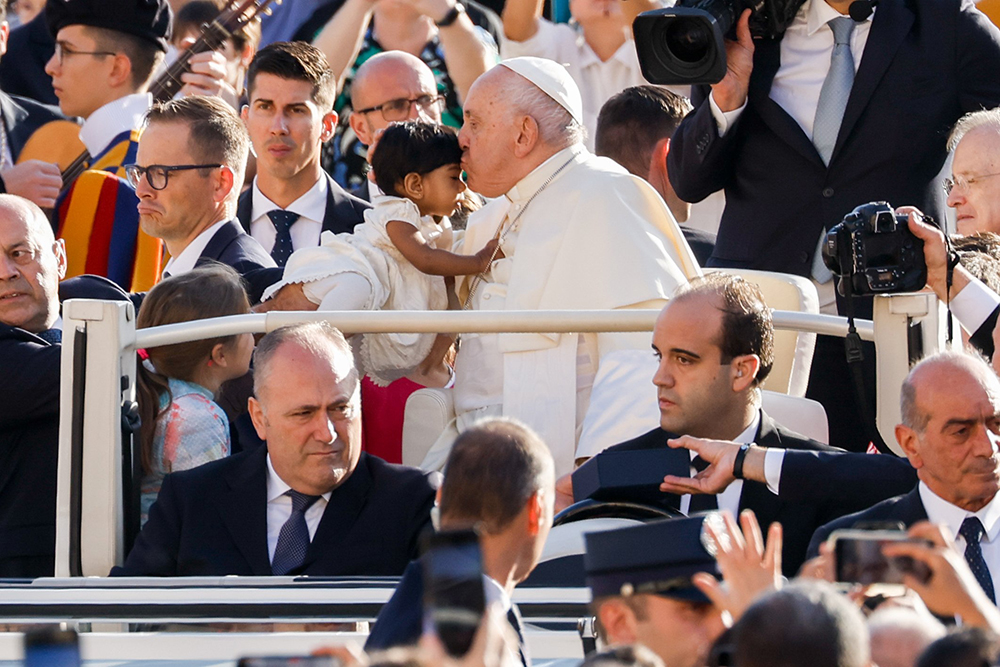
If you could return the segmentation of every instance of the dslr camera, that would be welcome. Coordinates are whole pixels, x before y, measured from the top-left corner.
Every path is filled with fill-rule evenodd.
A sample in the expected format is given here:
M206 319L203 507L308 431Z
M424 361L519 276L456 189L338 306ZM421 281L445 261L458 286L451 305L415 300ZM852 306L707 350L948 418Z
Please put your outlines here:
M841 295L845 295L845 282L849 281L852 294L856 296L918 291L926 285L927 271L923 253L923 242L909 231L906 215L895 215L893 208L885 201L866 203L856 208L828 232L822 250L823 260L828 269L840 279L838 289Z
M774 39L781 37L805 0L679 0L674 7L640 13L633 22L633 29L636 48L642 74L650 83L671 85L708 84L716 83L724 77L727 70L724 38L735 40L736 23L745 9L752 9L749 21L750 34L755 38Z

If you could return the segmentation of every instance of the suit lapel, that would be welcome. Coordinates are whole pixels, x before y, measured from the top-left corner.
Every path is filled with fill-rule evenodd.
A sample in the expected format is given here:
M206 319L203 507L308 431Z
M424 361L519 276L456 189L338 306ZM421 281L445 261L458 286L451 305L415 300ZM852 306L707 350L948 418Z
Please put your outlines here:
M238 235L242 233L242 229L238 223L231 220L217 230L203 250L196 265L201 263L201 260L219 260L231 242L236 239Z
M769 525L778 518L781 507L781 502L779 498L768 490L766 484L744 482L739 504L739 510L752 509L756 515L762 530L766 533ZM754 442L763 447L775 447L784 448L779 434L773 421L761 409L758 431Z
M859 68L853 84L836 143L831 159L831 166L835 162L843 144L859 120L871 97L913 24L914 14L899 0L881 0L872 20L872 24Z
M319 558L337 549L338 545L344 541L365 505L372 486L372 479L367 460L368 455L362 451L357 467L344 483L333 491L302 565L298 570L303 571Z
M266 447L260 447L245 457L239 466L229 469L225 475L229 490L223 495L219 510L234 542L248 563L254 575L271 575L271 570L267 542L267 492Z
M249 234L252 214L252 199L253 189L252 187L239 196L236 216L238 221L245 232Z
M753 102L754 110L775 134L808 159L812 160L823 166L818 153L812 143L795 120L779 105L769 97L770 89L780 64L780 40L761 40L755 44L754 68L750 83L749 97Z

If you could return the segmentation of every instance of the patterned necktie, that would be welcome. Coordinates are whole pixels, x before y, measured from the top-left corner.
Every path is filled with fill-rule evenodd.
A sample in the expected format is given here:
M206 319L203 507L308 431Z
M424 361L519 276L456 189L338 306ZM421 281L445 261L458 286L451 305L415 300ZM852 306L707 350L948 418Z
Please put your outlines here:
M842 16L827 22L834 35L835 43L828 72L821 89L813 127L813 143L824 163L828 166L832 156L855 76L854 61L850 45L851 36L856 22L848 16ZM829 282L832 278L832 274L823 262L821 249L826 235L824 230L813 258L812 275L819 283Z
M309 530L303 514L321 497L308 495L290 489L286 494L292 498L292 511L290 517L283 525L279 533L272 564L272 574L277 575L284 575L301 565L305 558L310 542Z
M289 257L293 251L293 246L290 232L291 226L300 218L299 214L279 209L275 209L267 213L276 230L276 237L274 245L271 252L271 256L279 267L284 267Z
M693 515L697 513L718 510L718 502L716 494L691 494L688 515ZM698 472L705 470L710 464L699 456L696 456L691 462L691 466Z
M59 329L49 329L44 331L36 333L37 336L50 344L50 345L61 344L62 340L62 331Z
M995 602L995 594L992 578L981 550L980 542L985 532L984 528L980 520L973 515L964 520L959 532L966 542L965 557L975 577L991 601Z

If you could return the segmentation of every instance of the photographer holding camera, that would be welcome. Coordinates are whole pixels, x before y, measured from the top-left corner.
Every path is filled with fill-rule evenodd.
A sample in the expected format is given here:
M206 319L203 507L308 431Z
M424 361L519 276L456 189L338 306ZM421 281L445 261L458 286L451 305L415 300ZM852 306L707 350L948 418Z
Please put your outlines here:
M944 204L940 183L948 130L964 112L1000 104L1000 79L988 73L1000 68L1000 32L967 0L880 0L872 12L863 0L805 0L779 39L752 39L749 10L743 11L737 24L738 41L726 41L727 72L715 85L695 87L696 110L677 128L667 160L671 183L682 200L697 201L722 188L727 202L710 265L784 272L815 277L825 312L834 310L835 295L830 273L821 263L818 248L827 231L856 206L868 201L912 202L942 220ZM852 396L841 341L819 337L808 396L821 400L830 415L831 444L856 448L867 441ZM858 302L858 316L867 316L868 303ZM726 0L739 11L740 0ZM781 0L770 5L791 9Z

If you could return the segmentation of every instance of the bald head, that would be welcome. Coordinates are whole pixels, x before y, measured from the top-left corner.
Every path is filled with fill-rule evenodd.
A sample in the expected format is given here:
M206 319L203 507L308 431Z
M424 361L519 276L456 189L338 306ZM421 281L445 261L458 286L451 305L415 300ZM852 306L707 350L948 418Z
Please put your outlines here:
M351 84L351 105L354 110L370 109L398 99L415 100L423 96L435 97L439 94L433 72L424 62L411 54L399 51L387 51L372 57L359 67ZM361 113L355 111L350 118L351 127L363 144L370 145L375 133L388 126L391 121L386 119L380 111ZM393 120L412 120L419 119L439 123L441 119L441 103L424 108L416 104L411 104L407 116Z
M62 241L56 241L49 223L42 211L33 203L16 195L0 194L0 323L37 333L49 329L58 317L58 282L65 275L66 257Z
M903 424L914 430L922 432L926 429L931 414L923 407L933 402L932 394L938 394L970 385L982 387L1000 398L1000 381L991 367L981 358L962 352L944 352L927 357L919 362L910 372L904 381L901 392L901 411Z

